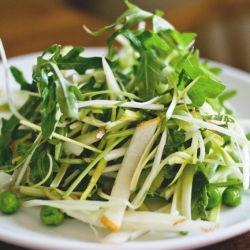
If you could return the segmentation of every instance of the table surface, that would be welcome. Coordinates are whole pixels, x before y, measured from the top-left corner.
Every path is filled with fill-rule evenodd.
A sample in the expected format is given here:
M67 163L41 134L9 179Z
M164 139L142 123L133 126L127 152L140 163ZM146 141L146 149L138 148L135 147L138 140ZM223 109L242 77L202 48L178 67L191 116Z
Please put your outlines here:
M0 37L2 40L8 57L11 57L44 50L46 48L56 43L64 45L80 45L86 47L105 46L106 34L100 38L91 36L86 34L82 27L83 23L93 30L96 30L108 24L106 20L103 20L97 16L82 9L69 5L61 0L46 1L40 0L24 0L20 1L16 0L0 0L0 14L1 18L0 27ZM219 243L202 248L199 250L206 250L210 249L217 250L236 250L234 249L241 250L249 249L250 239L250 232L244 234ZM12 246L3 242L0 242L0 249L6 249ZM23 250L25 249L13 245L12 249Z

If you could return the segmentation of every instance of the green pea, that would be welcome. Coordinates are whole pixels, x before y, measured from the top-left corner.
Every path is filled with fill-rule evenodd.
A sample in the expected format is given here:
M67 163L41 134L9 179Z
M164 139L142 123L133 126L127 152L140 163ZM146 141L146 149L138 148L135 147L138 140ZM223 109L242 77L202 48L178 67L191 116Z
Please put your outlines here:
M206 209L207 211L208 209L208 211L212 209L220 203L221 199L221 195L218 189L215 185L209 184L205 187L207 188L207 193L208 203Z
M9 191L5 191L0 194L0 210L5 214L12 214L17 211L18 207L19 209L19 204L17 194L12 191L7 190Z
M46 206L43 206L40 212L40 218L43 223L47 225L59 225L63 222L64 218L64 213L59 209L54 207L48 206L44 205Z
M240 189L234 186L228 186L223 192L222 197L222 201L225 205L230 206L237 206L241 204L242 200L241 192Z

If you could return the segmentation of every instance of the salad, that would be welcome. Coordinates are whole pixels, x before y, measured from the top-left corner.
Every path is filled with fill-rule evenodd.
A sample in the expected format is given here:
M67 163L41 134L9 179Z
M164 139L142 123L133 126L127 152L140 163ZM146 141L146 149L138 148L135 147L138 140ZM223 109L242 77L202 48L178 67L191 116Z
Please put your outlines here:
M12 114L9 119L2 118L0 141L0 209L4 214L11 214L27 207L41 206L40 218L45 225L60 225L69 216L91 225L94 231L96 227L107 228L107 235L97 241L108 243L120 243L135 239L150 230L176 232L182 235L191 232L209 232L218 229L221 206L238 206L241 202L241 189L249 189L249 154L250 142L237 122L226 100L236 93L234 91L226 92L226 87L219 78L220 69L210 67L208 62L200 59L199 52L194 46L196 33L180 33L164 18L162 12L150 13L125 0L128 9L112 24L94 32L85 26L85 31L94 36L101 36L103 32L113 31L107 42L107 55L98 57L85 57L83 47L53 45L42 53L33 68L32 82L28 82L17 67L8 67L2 43L0 50L6 73L6 88L8 96L8 105ZM11 98L8 77L9 70L20 85L20 91L28 94L27 101L18 109Z

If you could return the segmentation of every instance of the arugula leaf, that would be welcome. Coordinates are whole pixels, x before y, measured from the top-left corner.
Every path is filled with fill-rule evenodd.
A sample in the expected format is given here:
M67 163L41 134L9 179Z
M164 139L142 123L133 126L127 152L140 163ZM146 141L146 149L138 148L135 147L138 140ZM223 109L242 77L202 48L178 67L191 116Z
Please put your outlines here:
M41 133L40 133L36 139L33 144L29 145L20 144L16 147L18 148L17 150L20 154L22 156L20 160L19 159L15 165L9 164L4 165L0 165L0 170L2 170L6 172L8 172L12 171L16 169L22 165L26 159L34 153L34 151L39 144L42 138Z
M156 15L153 16L153 21L152 19L153 25L153 31L154 33L158 33L162 31L169 30L173 30L175 29L172 24L171 24L163 18L160 15L159 17L160 13L162 16L162 13L156 12Z
M12 154L14 154L10 152L10 150L12 151L11 147L10 147L14 139L17 139L17 134L16 130L19 125L19 121L15 115L12 115L8 120L2 119L2 123L0 139L0 157L3 161L0 168L4 170L12 169L14 167L11 165L12 159ZM29 119L32 117L32 119L36 119L37 115L35 109L34 111L34 106L36 107L40 105L41 99L36 97L30 96L26 102L19 110L20 113ZM22 133L23 137L24 136L28 133ZM8 155L10 157L9 162L7 159Z
M37 65L35 70L34 77L42 79L46 82L47 81L49 81L43 77L42 78L43 68L49 67L51 71L49 72L53 72L53 77L51 81L52 82L47 82L47 84L55 84L56 88L55 90L56 96L56 100L58 103L61 111L65 116L70 118L77 119L78 117L78 109L77 100L75 95L71 88L72 85L65 79L56 64L50 61L46 61L41 64Z
M57 60L56 62L58 66L61 70L73 69L80 74L85 74L86 70L91 69L102 68L102 61L101 57L94 57L86 58L79 55L84 51L84 47L76 47L71 50L64 56L60 55Z
M34 107L39 107L40 103L41 103L41 99L33 96L30 96L23 106L19 109L19 113L20 113L28 119L34 119L36 119L36 113ZM13 132L19 124L19 120L17 119L15 115L13 115L7 120L3 118L2 120L1 135L3 135L8 132Z
M55 91L56 91L55 85L50 85L49 87L44 89L42 93L43 98L44 100L41 107L40 112L42 116L42 131L43 137L44 139L48 139L51 135L55 129L56 124L58 120L56 117L57 112L59 109L59 108L56 101L56 95Z
M36 156L36 161L32 160L31 168L29 178L30 181L36 183L42 181L47 175L49 171L50 167L50 162L49 158L47 154L47 150L43 151L39 158L37 157ZM48 185L51 183L53 176L53 172L57 172L59 169L59 167L55 161L53 160L52 172L50 176L46 182L45 181L44 185Z
M4 147L0 147L0 166L5 165L10 165L12 163L13 153L11 148L10 147L6 147L2 146Z
M11 66L10 69L11 72L14 77L16 82L20 84L21 88L21 90L25 90L33 92L37 92L37 87L33 84L28 83L23 74L17 67Z
M201 107L207 98L216 98L225 89L225 85L222 84L206 75L200 68L196 67L187 59L183 65L183 68L190 79L191 81L195 79L196 77L200 77L196 83L192 86L188 92L188 95L192 102L194 106Z
M167 82L167 78L162 69L166 66L161 62L161 60L154 55L151 51L143 51L141 54L141 59L136 76L132 85L132 87L133 91L137 92L139 97L144 101L150 100L151 99L156 96L156 86L161 83L162 84L166 84Z

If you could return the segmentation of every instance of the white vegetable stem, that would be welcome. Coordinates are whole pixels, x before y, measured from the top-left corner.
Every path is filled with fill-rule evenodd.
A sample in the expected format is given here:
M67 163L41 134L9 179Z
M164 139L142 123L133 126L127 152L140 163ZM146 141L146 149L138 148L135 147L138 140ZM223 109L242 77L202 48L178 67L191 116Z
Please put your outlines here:
M165 144L166 144L167 134L166 130L165 130L162 135L160 143L155 156L151 172L149 174L144 182L144 183L140 190L134 199L132 203L134 206L138 207L142 204L144 199L146 195L148 190L149 190L152 183L155 178L159 172L160 171L159 167Z
M160 121L159 116L157 118L144 122L138 125L133 136L130 144L129 145L116 178L115 183L111 192L111 197L118 198L123 200L128 201L130 194L130 186L133 175L136 168L145 149L151 138L154 134L157 127ZM115 232L119 231L120 226L122 222L124 213L126 208L125 204L122 208L107 208L102 218L102 223L108 228L112 231Z
M157 104L145 102L146 103L141 103L133 101L129 102L130 101L124 102L123 102L115 100L89 100L91 101L86 101L78 102L78 108L89 107L94 107L111 108L114 106L118 106L126 108L148 109L155 110L161 110L165 109L165 108L163 104Z
M20 120L27 120L25 117L20 114L16 108L12 98L11 91L10 83L9 78L9 68L7 60L7 56L6 56L3 44L1 38L0 41L0 56L1 56L4 68L5 78L6 87L6 91L8 102L8 104L12 113Z
M185 216L167 214L154 212L134 211L126 211L123 220L121 229L126 230L152 230L163 231L167 230L172 231L177 231L200 232L209 232L218 229L218 224L214 222L205 221L199 220L194 221L189 219Z
M108 86L109 89L112 90L121 91L120 87L119 86L111 69L109 65L104 57L102 57L102 61L104 72L105 73ZM120 100L124 99L122 95L118 95L118 96Z

